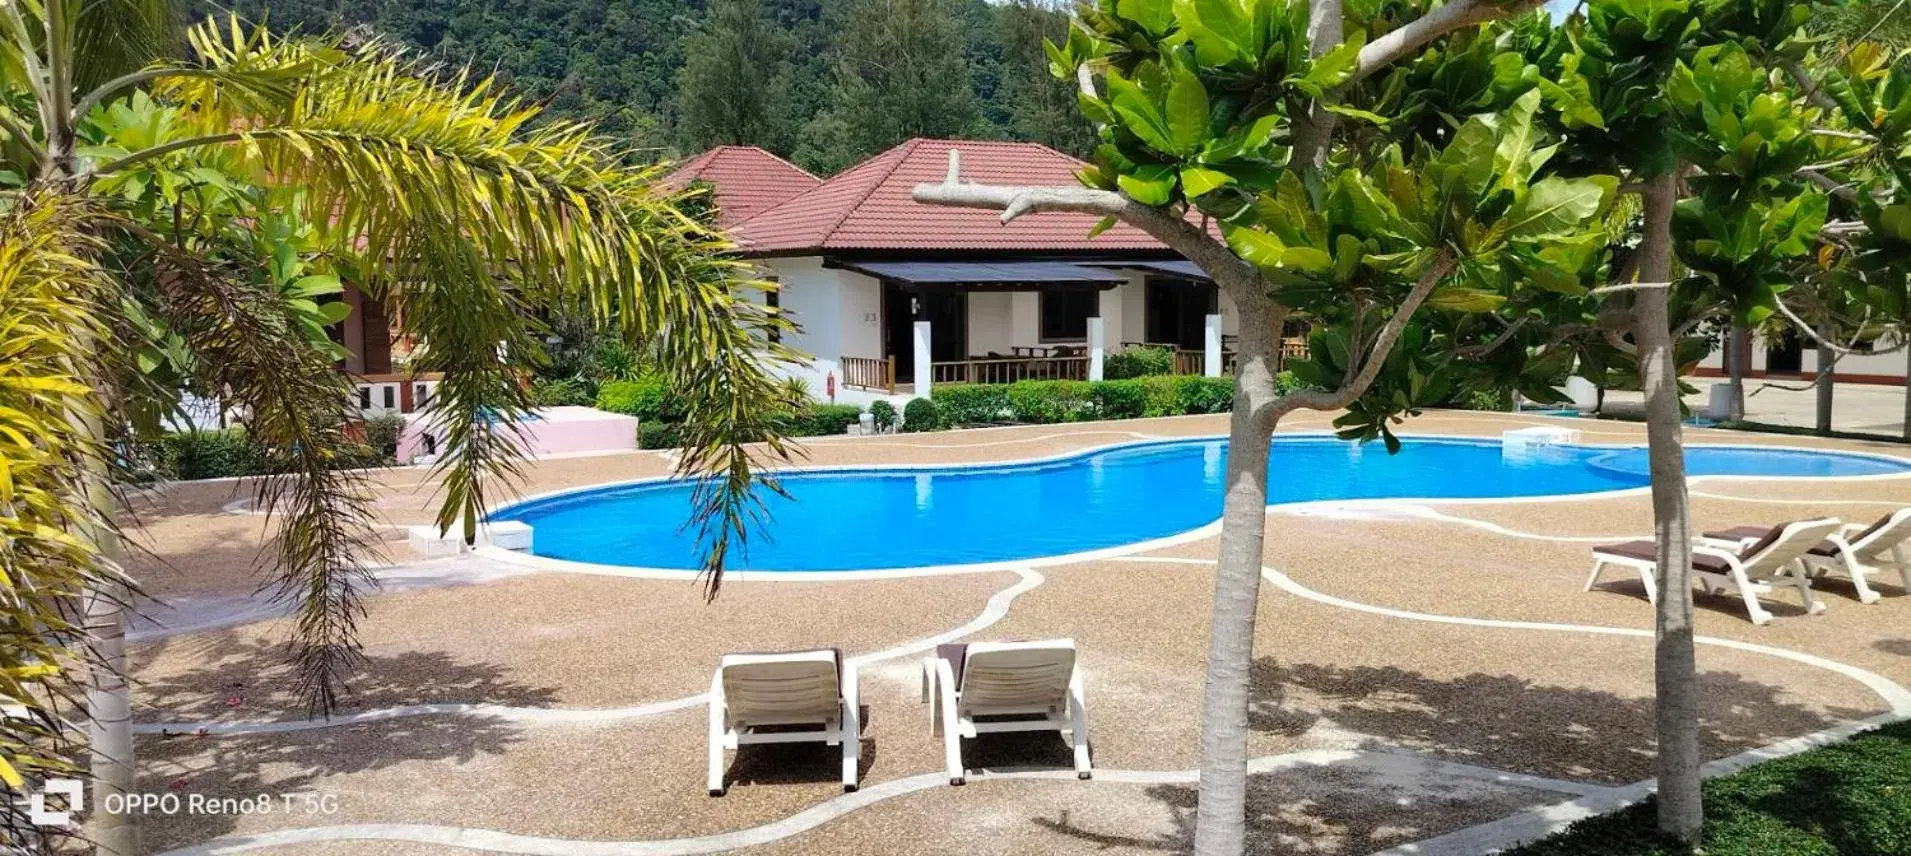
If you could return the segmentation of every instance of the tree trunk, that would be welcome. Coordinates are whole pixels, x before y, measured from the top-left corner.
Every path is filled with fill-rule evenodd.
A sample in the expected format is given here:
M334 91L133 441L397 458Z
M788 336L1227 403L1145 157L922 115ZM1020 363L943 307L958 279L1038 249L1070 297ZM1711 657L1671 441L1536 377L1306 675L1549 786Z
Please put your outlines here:
M1271 307L1243 305L1230 435L1222 525L1211 618L1209 659L1204 692L1201 768L1194 853L1198 856L1240 856L1246 848L1247 725L1254 638L1265 532L1268 462L1273 424L1256 414L1275 400L1272 368L1278 356L1279 321Z
M1653 288L1636 291L1633 326L1644 389L1652 499L1658 560L1655 669L1659 830L1688 842L1696 841L1703 821L1698 733L1699 707L1694 644L1690 525L1676 359L1670 328L1667 289ZM1652 180L1646 192L1645 233L1641 247L1640 282L1666 282L1670 271L1671 252L1669 228L1677 190L1676 172Z
M1905 394L1903 412L1903 419L1904 423L1901 429L1903 437L1907 442L1911 442L1911 348L1906 349L1907 360L1906 367Z
M1823 343L1828 339L1827 331L1820 331L1817 337L1820 343L1816 350L1818 373L1815 383L1816 403L1815 431L1821 435L1830 435L1833 430L1834 377L1835 361L1837 357L1832 348Z
M1744 386L1747 330L1743 327L1734 325L1728 334L1726 341L1726 362L1728 370L1729 399L1726 417L1728 421L1741 421L1744 417Z
M107 812L106 805L123 803L123 798L134 791L137 777L125 651L125 599L130 595L122 585L90 592L86 605L86 623L93 652L87 697L91 775L93 779L89 805L91 816L87 832L100 856L136 856L139 852L138 829L130 812Z

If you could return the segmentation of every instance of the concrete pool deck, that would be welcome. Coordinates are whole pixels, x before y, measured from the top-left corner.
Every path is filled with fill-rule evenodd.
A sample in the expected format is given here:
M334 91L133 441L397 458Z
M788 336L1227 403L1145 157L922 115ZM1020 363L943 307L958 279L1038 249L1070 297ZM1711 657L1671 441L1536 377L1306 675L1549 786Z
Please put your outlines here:
M135 566L146 588L175 606L150 613L191 633L151 627L134 652L142 770L149 789L223 796L300 792L335 795L337 813L148 817L142 825L148 850L322 854L580 853L975 854L1175 852L1190 836L1214 539L1078 564L910 579L730 582L710 605L692 582L535 572L479 555L416 563L393 541L392 591L372 598L362 627L368 660L350 706L332 723L303 720L278 648L288 629L274 619L216 626L270 613L251 596L264 521L231 505L247 493L231 484L181 484L150 498L142 537L153 555ZM1504 503L1408 502L1270 510L1249 753L1258 759L1250 808L1255 851L1361 854L1434 838L1422 852L1479 852L1446 835L1568 801L1614 802L1651 774L1651 614L1637 580L1616 576L1584 593L1591 543L1650 534L1649 498L1639 493ZM1911 706L1911 605L1892 576L1879 580L1882 603L1859 605L1846 584L1821 584L1828 613L1809 618L1782 594L1765 600L1777 620L1755 628L1733 598L1700 597L1705 751L1715 760ZM1083 653L1097 780L1075 782L1059 739L1003 737L970 744L971 767L1036 769L1037 775L946 787L915 684L916 657L933 640L1074 637ZM702 794L703 690L721 652L838 644L860 662L867 708L862 792L840 795L827 752L799 745L743 752L723 800ZM1225 433L1224 415L811 441L805 464L958 463L1030 459L1139 439ZM1911 501L1911 478L1817 481L1710 478L1693 484L1693 514L1701 529L1830 513L1865 521ZM1434 411L1407 424L1408 432L1497 438L1507 428L1563 423L1599 443L1642 442L1637 424ZM524 494L669 473L668 456L646 452L531 463ZM374 474L386 525L427 522L431 497L421 469ZM1905 455L1904 446L1689 429L1688 442L1780 445ZM1326 429L1327 414L1287 419L1282 431ZM206 725L209 736L164 734Z

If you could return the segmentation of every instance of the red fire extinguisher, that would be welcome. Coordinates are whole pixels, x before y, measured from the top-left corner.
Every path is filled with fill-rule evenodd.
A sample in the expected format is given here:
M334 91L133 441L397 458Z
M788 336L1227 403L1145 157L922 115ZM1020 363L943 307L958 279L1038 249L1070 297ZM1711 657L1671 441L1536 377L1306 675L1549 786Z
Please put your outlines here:
M835 404L836 394L836 381L833 371L827 374L826 379L826 392L831 404Z

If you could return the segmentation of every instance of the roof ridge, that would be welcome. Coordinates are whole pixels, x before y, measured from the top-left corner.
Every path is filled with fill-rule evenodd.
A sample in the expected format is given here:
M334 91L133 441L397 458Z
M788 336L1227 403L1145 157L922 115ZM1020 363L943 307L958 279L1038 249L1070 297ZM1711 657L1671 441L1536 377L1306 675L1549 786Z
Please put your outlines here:
M750 144L719 144L706 151L700 158L707 156L713 164L722 154L734 152L748 152L764 156L804 176L820 183L825 180L764 147Z
M817 247L826 246L829 238L851 215L855 213L905 160L923 138L912 138L867 159L803 192L763 211L736 225L740 227L778 211L828 187L830 183L895 154L894 159L878 172L873 170L876 179L851 197L827 228L821 231L816 242Z

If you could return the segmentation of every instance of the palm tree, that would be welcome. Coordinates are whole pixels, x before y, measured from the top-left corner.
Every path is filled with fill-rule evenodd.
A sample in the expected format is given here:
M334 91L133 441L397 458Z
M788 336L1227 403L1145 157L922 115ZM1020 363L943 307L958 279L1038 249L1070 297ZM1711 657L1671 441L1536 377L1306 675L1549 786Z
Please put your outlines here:
M372 511L360 473L339 467L353 443L343 416L350 388L322 339L314 342L314 294L265 282L243 256L205 213L208 186L256 184L242 211L223 211L228 228L281 215L310 224L316 262L350 274L363 290L395 307L405 334L421 343L412 367L445 374L430 415L443 444L439 526L470 538L487 504L519 470L511 420L529 407L517 377L541 357L540 312L585 306L597 323L656 354L687 411L683 471L700 475L695 522L706 551L707 588L714 595L727 552L754 518L761 456L785 454L765 416L781 400L771 364L788 357L768 334L785 323L745 293L771 287L751 279L723 237L678 211L675 197L657 189L658 173L577 123L547 122L489 80L418 64L380 43L281 38L233 19L189 30L190 60L165 56L175 37L164 0L0 0L0 529L0 700L12 715L0 727L0 781L19 789L29 776L70 767L70 750L61 744L84 676L95 806L133 784L123 619L134 585L116 566L114 470L183 385L216 391L275 470L257 490L278 526L264 569L297 616L292 648L310 710L330 713L357 658L354 625L374 580L365 568ZM155 211L128 204L132 187L174 176L202 182ZM90 834L103 854L136 853L134 829L101 812ZM164 117L163 133L112 135L107 114L117 108Z

